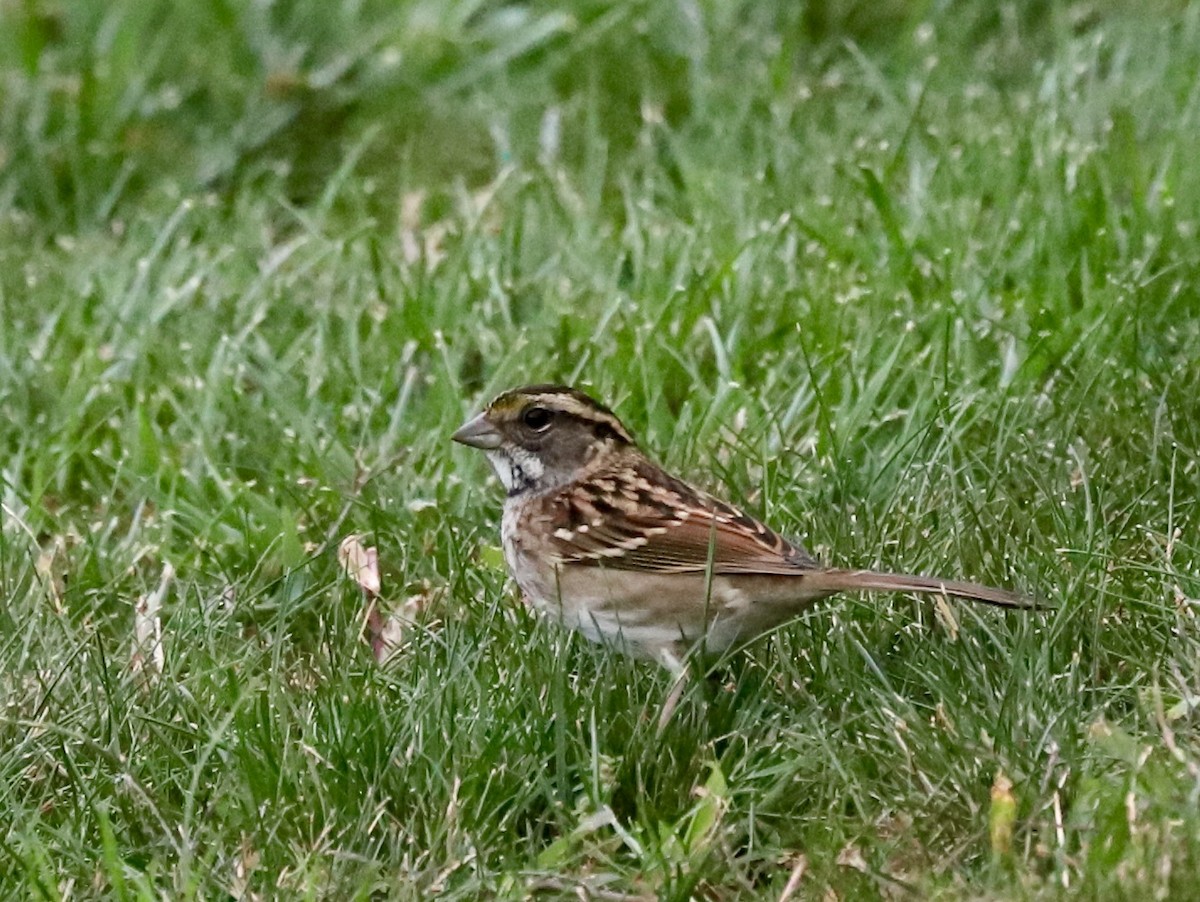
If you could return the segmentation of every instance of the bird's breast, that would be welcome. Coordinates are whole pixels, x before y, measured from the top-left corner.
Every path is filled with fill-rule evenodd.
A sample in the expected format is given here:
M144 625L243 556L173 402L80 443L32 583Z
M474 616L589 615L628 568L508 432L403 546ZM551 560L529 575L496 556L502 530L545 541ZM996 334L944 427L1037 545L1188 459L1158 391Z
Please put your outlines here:
M672 573L620 569L598 563L558 563L539 542L538 508L516 498L506 505L500 532L508 569L530 605L541 614L581 633L591 641L616 645L637 657L659 660L677 656L703 638L709 651L717 654L779 624L828 591L810 591L801 572L793 576L747 574L709 577L700 572Z

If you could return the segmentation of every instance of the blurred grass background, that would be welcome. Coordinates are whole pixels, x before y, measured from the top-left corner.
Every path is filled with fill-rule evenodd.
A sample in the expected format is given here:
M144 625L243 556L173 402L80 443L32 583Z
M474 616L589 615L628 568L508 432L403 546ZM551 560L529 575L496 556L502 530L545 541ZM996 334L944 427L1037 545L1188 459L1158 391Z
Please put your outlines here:
M0 736L1 890L7 898L526 898L1185 897L1200 873L1196 496L1200 493L1199 253L1200 5L1180 2L577 2L0 2ZM544 378L578 382L606 399L665 462L756 511L836 563L918 570L1021 586L1058 606L1032 618L963 610L952 628L909 599L846 599L826 605L737 658L708 706L691 697L665 736L653 729L668 678L532 621L512 595L494 552L500 497L482 462L445 437L495 390ZM380 549L386 605L420 612L391 661L378 667L363 640L363 598L335 561L336 542L354 531ZM136 603L153 593L168 562L178 574L162 602L162 676L132 667Z

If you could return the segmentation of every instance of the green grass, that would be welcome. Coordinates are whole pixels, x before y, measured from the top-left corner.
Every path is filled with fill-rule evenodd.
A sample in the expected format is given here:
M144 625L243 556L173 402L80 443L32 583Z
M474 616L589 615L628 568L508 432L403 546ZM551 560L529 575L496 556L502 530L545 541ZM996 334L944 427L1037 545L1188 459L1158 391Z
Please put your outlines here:
M1200 879L1200 250L1200 5L1162 1L1150 13L1126 4L578 2L183 3L0 3L0 473L0 893L6 898L525 898L778 898L797 873L796 898L1183 898ZM1028 617L956 606L957 630L910 598L848 597L826 603L730 661L707 701L697 687L661 737L655 726L670 678L537 621L520 606L494 553L501 493L479 457L446 436L496 390L550 378L591 387L668 465L746 505L832 562L968 577L1036 592L1055 608ZM403 647L382 667L363 640L363 597L337 566L336 544L352 532L379 548L386 604L424 599ZM132 671L135 602L155 589L168 562L178 575L162 607L162 677Z

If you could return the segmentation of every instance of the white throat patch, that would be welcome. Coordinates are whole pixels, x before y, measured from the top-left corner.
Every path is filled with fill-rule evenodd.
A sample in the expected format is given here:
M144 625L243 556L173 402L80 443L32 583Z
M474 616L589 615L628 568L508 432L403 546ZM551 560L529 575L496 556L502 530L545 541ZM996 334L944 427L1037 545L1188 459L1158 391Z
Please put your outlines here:
M540 482L544 474L544 467L540 459L529 451L514 446L486 451L487 458L510 496L536 487Z

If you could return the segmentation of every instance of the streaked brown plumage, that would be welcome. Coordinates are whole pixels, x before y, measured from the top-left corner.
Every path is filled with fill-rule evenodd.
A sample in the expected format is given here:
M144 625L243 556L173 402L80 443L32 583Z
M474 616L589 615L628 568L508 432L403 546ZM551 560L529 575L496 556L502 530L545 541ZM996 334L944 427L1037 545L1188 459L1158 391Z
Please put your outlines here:
M530 605L595 641L610 643L635 656L656 660L676 670L690 647L702 640L708 652L718 653L770 630L827 596L843 590L905 591L952 595L1003 607L1033 607L1033 601L1007 590L941 578L826 567L756 519L668 474L645 456L612 411L576 389L555 385L532 385L504 393L454 434L455 441L484 450L508 492L500 531L508 568Z

